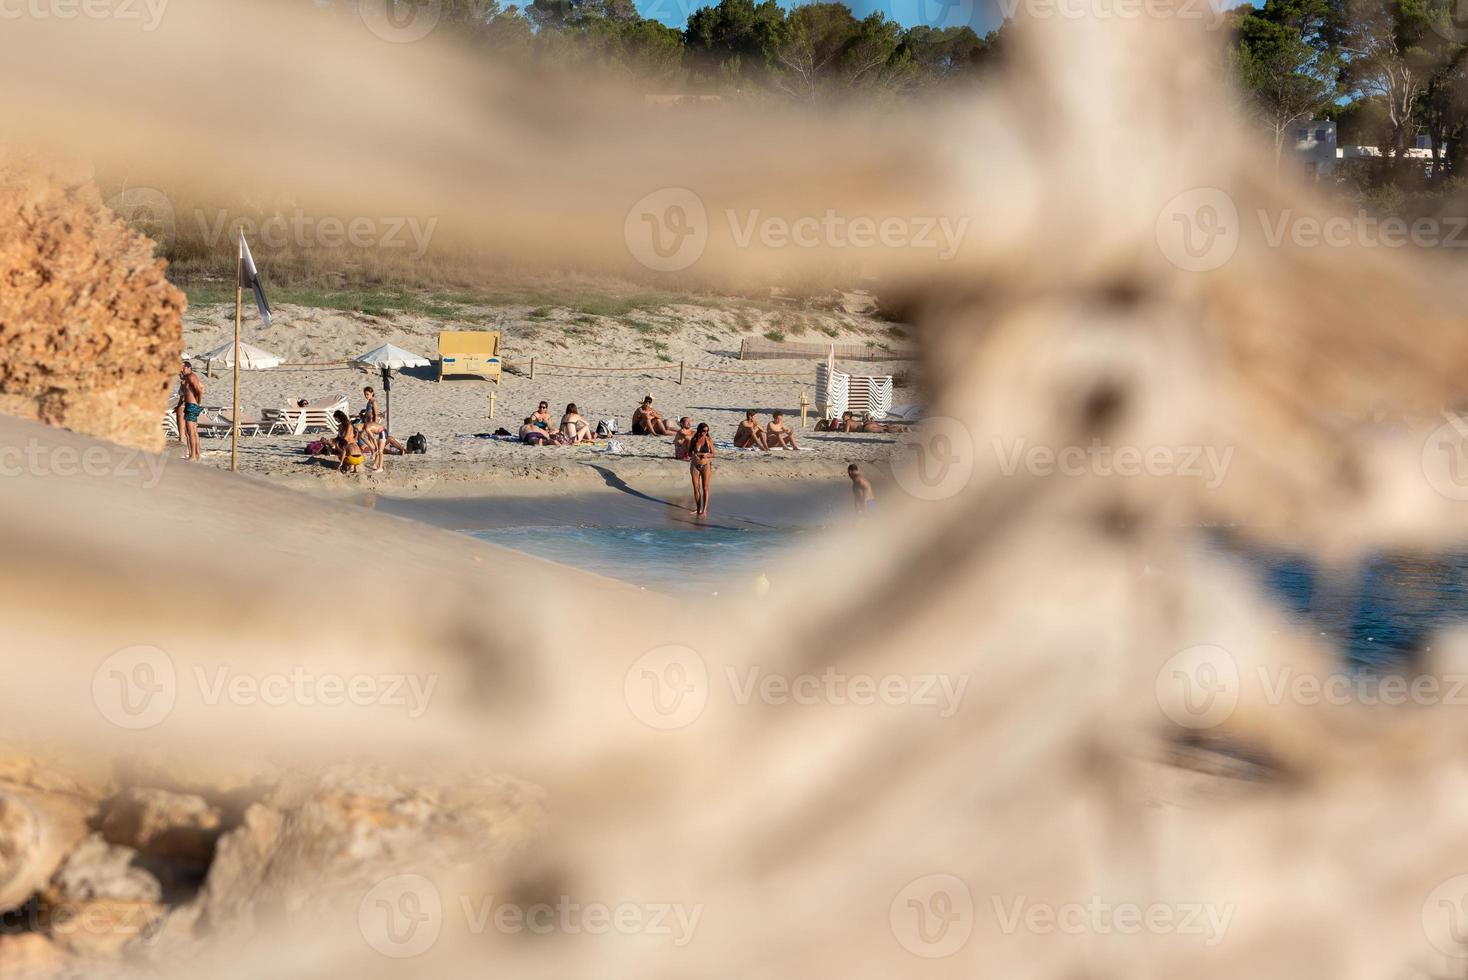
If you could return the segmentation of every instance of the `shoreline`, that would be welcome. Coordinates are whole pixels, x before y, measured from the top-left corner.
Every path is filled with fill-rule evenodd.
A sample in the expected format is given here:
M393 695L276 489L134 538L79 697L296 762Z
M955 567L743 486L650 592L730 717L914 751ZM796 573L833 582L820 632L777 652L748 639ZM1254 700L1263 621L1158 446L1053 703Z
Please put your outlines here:
M561 487L546 493L549 488L520 484L511 492L495 492L480 484L480 492L456 495L437 493L403 496L374 493L352 501L365 508L449 530L465 532L511 528L590 528L702 530L706 528L797 531L829 526L839 521L851 499L843 476L841 484L826 480L747 481L714 486L713 508L706 522L693 519L691 486L663 481L604 483L594 487Z
M611 454L584 448L536 448L476 439L485 446L430 451L424 456L386 456L384 473L338 474L334 459L307 456L301 449L299 437L288 443L275 439L241 437L238 473L315 496L337 500L374 496L401 498L439 498L520 496L537 497L592 492L620 485L689 488L687 463L672 458L669 440L648 438L633 451ZM863 454L724 452L715 463L715 487L746 489L829 483L845 485L847 463L858 462L873 476L883 476L898 437L867 437ZM229 470L228 439L203 441L203 463L206 468ZM177 463L178 444L165 446L169 467ZM624 447L646 437L622 437Z

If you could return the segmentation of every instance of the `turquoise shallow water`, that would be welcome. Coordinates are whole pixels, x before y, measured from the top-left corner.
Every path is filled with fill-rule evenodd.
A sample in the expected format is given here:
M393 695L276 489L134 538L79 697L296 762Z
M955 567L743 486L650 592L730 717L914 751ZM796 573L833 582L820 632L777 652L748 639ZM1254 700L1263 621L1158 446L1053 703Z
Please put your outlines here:
M715 527L696 529L579 527L553 526L488 529L469 531L472 536L551 560L662 592L677 595L707 595L753 590L757 577L799 543L805 532L799 530Z
M851 520L846 489L837 483L754 491L732 489L716 494L714 512L707 523L695 522L673 494L607 493L573 497L378 502L381 510L463 532L491 542L661 592L681 596L738 594L754 588L756 578L824 527ZM1377 555L1352 568L1328 572L1301 556L1252 548L1224 533L1205 534L1209 549L1244 564L1259 585L1302 626L1324 637L1348 666L1367 669L1398 667L1429 646L1438 629L1468 624L1468 556L1448 554L1429 556Z

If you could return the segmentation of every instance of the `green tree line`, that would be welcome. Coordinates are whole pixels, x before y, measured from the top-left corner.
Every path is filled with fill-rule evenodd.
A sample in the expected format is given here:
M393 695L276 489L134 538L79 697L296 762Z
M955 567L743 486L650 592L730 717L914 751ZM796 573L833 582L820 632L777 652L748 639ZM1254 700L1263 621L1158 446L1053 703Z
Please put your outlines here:
M1311 119L1335 119L1339 143L1371 145L1382 149L1381 158L1341 167L1338 179L1369 190L1386 186L1413 192L1468 176L1468 20L1456 13L1456 0L1266 0L1262 7L1231 10L1229 57L1246 104L1273 143L1277 162L1283 162L1297 126ZM1433 154L1427 163L1406 154L1425 135Z
M592 76L633 81L649 94L697 94L746 99L769 98L821 105L851 99L894 98L963 84L978 77L999 51L999 31L980 38L969 26L915 26L907 29L878 12L858 19L843 3L810 3L787 11L772 0L727 0L689 12L684 30L642 16L632 0L531 0L523 6L502 5L500 0L438 0L438 27L493 58L532 69L575 70ZM390 16L407 19L413 6L436 0L387 0ZM337 9L350 10L361 0L338 0ZM681 0L652 0L672 5Z

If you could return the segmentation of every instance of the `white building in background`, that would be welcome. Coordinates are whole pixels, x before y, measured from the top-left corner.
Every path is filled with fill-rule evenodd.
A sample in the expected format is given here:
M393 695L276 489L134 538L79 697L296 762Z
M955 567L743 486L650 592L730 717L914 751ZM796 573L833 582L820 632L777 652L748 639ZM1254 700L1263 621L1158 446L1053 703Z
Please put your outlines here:
M1336 122L1324 120L1309 120L1295 125L1293 132L1293 149L1304 165L1306 176L1314 178L1329 175L1334 169L1338 156Z
M1377 146L1357 145L1338 145L1336 123L1328 120L1311 120L1295 124L1290 134L1293 138L1293 151L1302 164L1307 177L1318 178L1331 174L1340 161L1364 158L1380 158L1388 153ZM1430 137L1420 133L1405 151L1406 159L1421 160L1426 165L1430 165L1433 159Z

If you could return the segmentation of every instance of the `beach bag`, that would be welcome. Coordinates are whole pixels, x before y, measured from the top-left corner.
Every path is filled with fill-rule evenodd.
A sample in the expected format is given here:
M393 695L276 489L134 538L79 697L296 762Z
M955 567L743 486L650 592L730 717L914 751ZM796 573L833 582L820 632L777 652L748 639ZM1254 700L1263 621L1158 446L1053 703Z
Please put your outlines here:
M324 440L318 439L310 442L305 446L305 451L312 456L324 454L326 448L326 444Z
M426 454L427 450L427 438L421 433L416 433L409 437L406 443L406 454Z
M597 424L596 434L600 437L609 437L618 434L619 428L618 420L614 418L604 418Z

